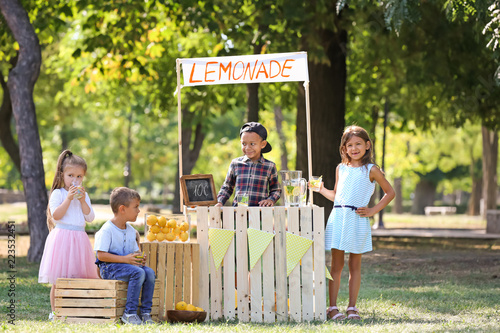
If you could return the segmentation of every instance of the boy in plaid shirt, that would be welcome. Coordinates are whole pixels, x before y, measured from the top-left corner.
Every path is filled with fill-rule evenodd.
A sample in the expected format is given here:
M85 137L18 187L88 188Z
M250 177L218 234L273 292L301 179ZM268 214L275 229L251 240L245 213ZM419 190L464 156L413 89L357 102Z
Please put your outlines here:
M267 130L260 123L254 122L250 122L243 125L240 131L241 148L245 156L239 157L231 161L227 175L217 197L218 202L216 206L223 206L235 189L235 196L233 202L233 206L237 206L239 199L246 196L249 206L260 206L269 207L274 205L280 199L281 191L278 180L277 171L275 163L263 158L262 154L271 151L272 147L267 141Z

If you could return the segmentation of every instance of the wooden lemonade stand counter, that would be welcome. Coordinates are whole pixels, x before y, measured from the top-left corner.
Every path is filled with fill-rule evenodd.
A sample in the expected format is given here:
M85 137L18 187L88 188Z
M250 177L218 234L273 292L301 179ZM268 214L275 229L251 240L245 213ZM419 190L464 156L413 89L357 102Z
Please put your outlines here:
M308 321L326 319L326 275L324 239L324 209L315 205L299 207L215 207L200 206L193 208L185 208L185 218L197 227L197 243L151 242L142 242L142 249L147 255L147 265L155 270L160 287L159 318L165 318L166 311L174 308L176 302L182 300L203 308L208 314L207 319L215 320L220 319L228 320L237 319L242 322ZM249 232L263 232L267 235L271 234L272 238L253 268L249 269ZM287 244L292 235L300 236L302 240L308 240L311 244L292 270L286 258L296 247L293 243L287 253ZM223 253L221 265L216 268L213 252L218 246L212 239L211 229L229 234L227 250Z

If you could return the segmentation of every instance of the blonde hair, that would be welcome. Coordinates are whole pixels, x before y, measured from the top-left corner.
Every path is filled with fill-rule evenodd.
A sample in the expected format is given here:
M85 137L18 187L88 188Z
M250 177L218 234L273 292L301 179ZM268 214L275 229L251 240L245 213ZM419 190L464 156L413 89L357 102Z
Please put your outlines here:
M366 130L359 126L353 125L345 128L342 136L340 145L339 149L343 164L350 164L351 160L350 156L347 154L346 147L347 142L354 136L358 137L362 139L366 142L370 142L370 147L362 158L361 161L362 165L366 165L372 163L374 164L373 157L373 145L371 140Z
M59 155L57 163L57 167L52 186L50 192L49 197L55 189L64 188L64 171L66 167L71 166L78 166L84 169L85 174L87 170L87 165L84 159L79 156L75 155L69 150L65 150ZM52 215L50 211L50 207L48 204L47 211L47 225L50 232L55 226Z
M118 187L113 190L110 196L110 205L112 210L114 214L118 213L120 205L128 206L132 200L136 199L140 201L141 198L138 192L132 189L125 187Z

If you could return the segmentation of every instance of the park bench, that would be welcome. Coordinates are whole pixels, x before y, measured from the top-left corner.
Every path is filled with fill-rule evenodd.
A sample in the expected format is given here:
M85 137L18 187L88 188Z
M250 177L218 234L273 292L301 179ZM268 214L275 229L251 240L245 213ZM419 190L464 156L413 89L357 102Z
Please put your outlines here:
M425 214L426 216L433 215L439 215L437 214L446 215L451 215L456 213L456 207L452 206L426 206L425 209Z

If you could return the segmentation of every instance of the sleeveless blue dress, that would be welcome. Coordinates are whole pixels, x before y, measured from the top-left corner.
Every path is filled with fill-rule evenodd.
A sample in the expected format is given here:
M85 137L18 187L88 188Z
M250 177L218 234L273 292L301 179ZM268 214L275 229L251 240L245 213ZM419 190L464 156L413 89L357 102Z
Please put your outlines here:
M325 231L325 249L336 249L351 253L359 254L372 251L372 243L370 222L368 217L361 217L355 213L355 208L363 207L367 206L374 191L375 187L375 182L370 182L369 175L370 171L374 164L370 164L359 167L351 167L340 163L337 190L335 197L334 206L341 206L336 208L334 207L329 217Z

